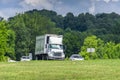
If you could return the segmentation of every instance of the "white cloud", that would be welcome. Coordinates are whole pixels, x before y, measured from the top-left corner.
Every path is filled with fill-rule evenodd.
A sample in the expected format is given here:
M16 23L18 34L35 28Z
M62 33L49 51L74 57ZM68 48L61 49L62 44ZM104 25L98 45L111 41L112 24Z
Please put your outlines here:
M0 2L5 4L11 2L10 0L0 0Z
M6 19L12 16L15 16L17 12L18 13L24 13L22 12L34 9L42 9L55 10L56 7L54 6L62 4L61 0L22 0L18 2L20 3L16 3L15 2L15 0L12 0L12 3L14 3L17 5L20 5L18 6L20 7L16 6L16 8L14 7L9 7L1 8L0 11L0 16L5 18ZM11 1L7 0L1 0L1 2L0 0L1 4L4 4L6 5Z
M28 7L31 8L40 8L49 9L47 10L53 9L54 5L53 4L53 0L22 0L24 1L20 2L20 5L24 8Z
M89 13L94 14L95 12L95 6L93 6L89 8Z
M106 1L104 2L109 3L110 1L115 2L119 2L120 0L95 0L98 1Z
M14 16L18 13L22 13L26 10L24 10L20 8L3 8L5 9L1 9L0 12L0 16L4 18L6 20L10 17Z
M16 13L24 13L22 12L34 9L39 9L37 10L46 9L55 11L59 14L65 15L66 13L71 12L75 14L78 14L82 12L86 12L88 11L88 7L89 8L89 12L92 14L94 14L100 12L112 12L110 11L114 12L112 11L119 13L120 13L119 9L119 5L118 3L120 0L90 0L91 2L90 4L86 4L84 3L89 3L85 0L81 0L84 2L82 5L78 5L80 6L68 2L67 4L66 0L64 3L64 0L0 0L0 5L1 3L0 10L0 16L4 17L6 19L12 16L16 15ZM101 3L105 2L104 3L104 4ZM87 6L91 6L89 7ZM12 4L14 5L11 5Z
M120 0L111 0L114 2L119 2Z
M89 9L89 13L94 14L95 12L95 1L93 0L91 0L91 4L92 3L90 8Z
M107 3L112 2L119 2L120 0L91 0L91 8L90 6L89 11L91 14L95 14L96 4L95 6L96 1L103 1Z
M3 17L6 21L8 17L9 16L6 16L1 10L0 12L0 17Z
M112 0L102 0L105 1L107 3L111 1Z

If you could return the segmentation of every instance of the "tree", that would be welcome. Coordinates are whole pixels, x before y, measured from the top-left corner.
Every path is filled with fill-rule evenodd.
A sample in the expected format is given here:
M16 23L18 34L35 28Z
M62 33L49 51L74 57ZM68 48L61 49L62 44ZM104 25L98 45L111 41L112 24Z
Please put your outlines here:
M6 56L13 58L14 58L14 38L15 40L14 32L13 31L8 29L7 24L5 21L1 21L0 24L0 61L5 61L6 59L5 55ZM8 54L8 55L5 54L9 53ZM12 56L9 56L10 55Z
M120 59L120 43L116 45L115 48L115 53L114 51L115 57Z
M64 34L64 41L63 39L64 44L66 47L66 48L65 52L67 57L71 56L73 54L78 54L79 53L79 49L80 49L82 42L81 37L80 33L81 34L80 32L72 31L70 29L66 29L65 33Z
M62 32L62 30L58 28L55 27L55 23L53 22L48 18L39 14L39 13L35 11L36 12L32 11L34 12L28 12L24 14L19 14L14 17L9 19L10 28L15 31L16 35L15 48L16 56L17 60L20 60L20 57L24 55L28 55L28 53L33 53L34 55L35 49L35 42L36 36L42 35L45 34L60 33Z
M73 13L67 13L67 15L65 16L63 21L64 25L64 29L70 28L71 29L75 30L76 23L74 22L76 21L74 16Z
M101 54L99 48L100 50L100 46L101 48L103 44L103 41L95 36L93 35L91 36L87 36L89 37L85 38L83 45L81 49L81 52L78 54L82 55L85 59L95 59L102 56L99 55ZM88 47L89 48L94 48L95 50L95 52L87 52Z
M63 34L64 36L64 44L65 44L67 48L65 51L67 54L67 56L70 56L72 54L77 53L81 51L84 52L83 57L88 56L85 58L90 58L91 55L87 54L89 53L85 53L87 46L85 48L84 43L85 43L84 40L85 38L90 36L91 35L95 35L96 37L97 38L92 38L93 40L90 44L89 41L85 44L93 45L94 43L95 50L96 52L92 54L92 58L91 56L92 59L98 58L102 59L103 58L113 58L114 55L111 57L108 56L108 53L104 53L104 50L109 42L114 42L115 46L115 50L116 52L116 47L117 49L116 45L120 43L120 20L120 15L119 15L115 13L109 13L111 14L103 13L94 15L87 13L82 13L77 16L74 16L74 14L70 12L65 15L67 16L63 17L62 15L58 15L55 11L48 10L42 9L44 10L39 10L33 9L35 10L28 11L23 14L17 14L16 16L9 18L9 24L11 29L15 31L16 36L15 45L15 50L17 58L18 60L23 55L28 55L29 51L30 53L34 53L35 45L35 37L41 35L48 33ZM115 56L118 55L118 54L119 53L115 52ZM95 39L95 42L93 42L94 41ZM111 45L113 44L108 44ZM82 49L81 47L82 45ZM12 35L12 32L11 33Z
M114 42L110 42L104 43L104 41L99 38L97 38L97 37L93 35L94 36L88 36L84 41L84 43L81 49L81 52L78 54L80 54L84 57L86 58L84 59L97 59L95 58L104 59L116 59L120 58L120 52L119 47L120 49L120 44L115 44ZM91 53L89 53L87 52L87 48L95 48L95 52Z
M8 32L7 39L8 39L7 42L7 46L5 56L11 57L10 58L15 60L16 59L15 56L15 32L12 30L8 29L7 34Z
M107 42L104 47L103 52L104 55L107 55L107 58L112 59L118 59L119 57L119 47L120 47L118 43L117 45L113 42Z

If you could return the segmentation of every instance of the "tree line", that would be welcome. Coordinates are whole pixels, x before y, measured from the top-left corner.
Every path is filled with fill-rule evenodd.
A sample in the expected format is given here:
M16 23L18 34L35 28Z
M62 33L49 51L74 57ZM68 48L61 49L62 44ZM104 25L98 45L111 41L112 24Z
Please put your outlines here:
M76 16L72 13L70 12L65 15L67 16L58 15L55 11L51 11L43 9L44 10L39 10L33 9L35 10L28 11L24 13L16 14L15 16L11 17L6 21L1 17L0 20L0 59L1 61L6 59L6 57L10 57L12 59L20 60L20 57L24 55L28 55L28 53L33 53L34 56L35 48L35 40L36 36L42 35L45 34L59 34L64 36L63 42L66 47L65 54L66 52L66 57L68 57L73 54L80 54L87 59L94 59L98 58L103 59L109 58L107 59L116 58L120 58L119 52L120 34L120 15L115 13L111 13L109 14L103 13L94 15L87 13L80 13L80 14ZM95 48L95 52L94 53L90 55L90 54L86 52L87 47L88 48L91 47Z

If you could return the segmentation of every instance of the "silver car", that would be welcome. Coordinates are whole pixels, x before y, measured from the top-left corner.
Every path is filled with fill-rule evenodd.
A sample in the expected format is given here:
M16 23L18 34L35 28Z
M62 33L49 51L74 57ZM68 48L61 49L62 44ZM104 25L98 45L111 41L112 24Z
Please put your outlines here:
M28 56L22 56L21 59L21 61L30 61L30 57Z
M75 60L83 60L85 59L78 54L74 54L70 56L70 60L74 61Z

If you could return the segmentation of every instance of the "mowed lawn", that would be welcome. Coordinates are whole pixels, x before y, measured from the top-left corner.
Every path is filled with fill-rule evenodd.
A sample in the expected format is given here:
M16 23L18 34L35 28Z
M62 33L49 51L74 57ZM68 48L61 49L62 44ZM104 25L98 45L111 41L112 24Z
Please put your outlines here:
M0 62L0 80L120 80L120 60L95 60L73 61L54 61L50 60L52 61L37 61L23 62L7 63Z

